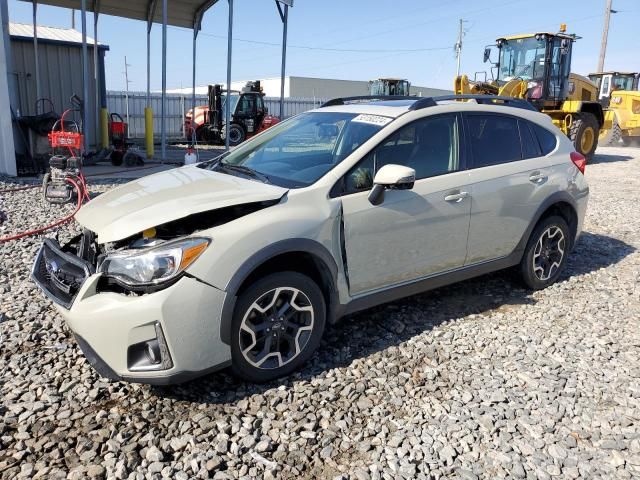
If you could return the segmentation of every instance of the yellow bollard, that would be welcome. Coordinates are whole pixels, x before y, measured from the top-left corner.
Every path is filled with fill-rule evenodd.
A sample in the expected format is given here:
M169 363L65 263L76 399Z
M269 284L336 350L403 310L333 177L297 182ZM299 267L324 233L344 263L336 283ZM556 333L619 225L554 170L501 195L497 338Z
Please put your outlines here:
M106 108L100 108L100 143L102 148L108 148L109 146L108 118L108 112Z
M147 159L152 159L154 155L154 146L153 123L153 113L151 107L145 107L144 111L145 117L145 140Z

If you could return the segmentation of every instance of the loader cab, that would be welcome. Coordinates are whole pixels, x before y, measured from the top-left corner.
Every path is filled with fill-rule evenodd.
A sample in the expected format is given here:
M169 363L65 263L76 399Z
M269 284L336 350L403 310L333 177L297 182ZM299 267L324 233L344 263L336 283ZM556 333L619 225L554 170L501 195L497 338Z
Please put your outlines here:
M500 87L513 80L522 80L527 82L527 98L540 109L545 108L554 108L558 106L569 97L569 78L573 43L578 37L562 33L555 34L549 33L531 34L500 38L495 42L499 52L496 66L497 72L496 81Z
M598 92L598 101L604 106L609 106L611 95L614 91L638 91L638 83L640 74L636 73L610 72L602 72L589 74L589 79L597 86Z
M380 78L369 81L369 95L374 96L382 95L385 96L410 96L410 83L407 79L385 78Z

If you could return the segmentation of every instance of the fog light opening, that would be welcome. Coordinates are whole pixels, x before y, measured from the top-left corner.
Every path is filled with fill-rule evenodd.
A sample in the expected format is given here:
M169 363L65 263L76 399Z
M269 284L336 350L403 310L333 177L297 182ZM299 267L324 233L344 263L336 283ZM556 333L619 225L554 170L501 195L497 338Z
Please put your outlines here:
M167 370L173 367L173 362L161 327L159 322L155 322L154 327L156 337L154 338L128 346L127 359L128 369L131 371L142 371Z

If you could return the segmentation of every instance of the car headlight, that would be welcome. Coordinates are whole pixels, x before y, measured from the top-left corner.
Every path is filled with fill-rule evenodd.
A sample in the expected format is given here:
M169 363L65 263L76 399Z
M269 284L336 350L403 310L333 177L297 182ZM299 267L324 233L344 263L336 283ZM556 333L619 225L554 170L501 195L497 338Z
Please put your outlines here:
M197 259L210 243L210 239L202 238L190 238L177 241L164 243L158 246L146 249L141 251L133 249L116 253L107 257L100 267L100 272L129 286L155 285L169 281L175 278Z

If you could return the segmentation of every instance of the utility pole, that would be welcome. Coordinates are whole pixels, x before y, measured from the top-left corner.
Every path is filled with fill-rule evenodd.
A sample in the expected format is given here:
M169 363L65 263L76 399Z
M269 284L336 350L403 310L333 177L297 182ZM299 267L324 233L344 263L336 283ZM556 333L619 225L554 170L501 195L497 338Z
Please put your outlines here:
M455 48L456 55L457 61L457 65L456 76L460 76L461 62L462 40L464 34L463 30L463 26L464 20L460 18L459 23L459 27L458 38L454 48Z
M130 124L129 113L129 85L130 81L128 79L128 66L130 66L131 65L127 63L127 59L125 55L124 60L124 65L125 69L123 73L124 73L125 77L125 111L126 121L128 125Z
M74 29L75 29L75 9L72 9L71 14L71 28Z
M599 58L598 69L599 73L604 71L604 67L606 52L610 19L612 13L617 13L617 11L612 9L612 0L606 0L606 6L604 23L600 54Z

